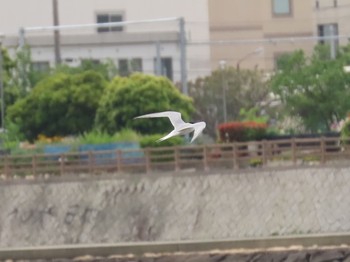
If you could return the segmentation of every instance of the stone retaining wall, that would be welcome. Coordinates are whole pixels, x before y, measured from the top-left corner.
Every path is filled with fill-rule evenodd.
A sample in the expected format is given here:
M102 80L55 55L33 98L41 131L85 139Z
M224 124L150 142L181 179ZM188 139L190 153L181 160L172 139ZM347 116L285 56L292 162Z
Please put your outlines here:
M109 178L95 178L70 181L52 182L48 181L18 182L0 182L0 247L52 245L80 243L107 243L137 241L195 240L255 237L309 233L350 232L350 168L315 167L303 169L271 171L247 171L238 173L172 174L116 176Z

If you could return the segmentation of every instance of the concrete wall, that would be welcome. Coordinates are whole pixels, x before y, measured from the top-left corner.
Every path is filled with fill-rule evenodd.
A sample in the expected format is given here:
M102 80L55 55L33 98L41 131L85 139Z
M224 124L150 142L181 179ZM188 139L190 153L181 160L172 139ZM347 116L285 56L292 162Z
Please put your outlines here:
M350 197L348 193L350 182L350 168L320 168L313 168L282 171L265 171L219 174L161 174L150 176L118 176L102 179L53 182L0 182L0 247L51 245L79 243L94 243L142 241L193 240L254 237L308 233L323 233L346 232L350 231Z

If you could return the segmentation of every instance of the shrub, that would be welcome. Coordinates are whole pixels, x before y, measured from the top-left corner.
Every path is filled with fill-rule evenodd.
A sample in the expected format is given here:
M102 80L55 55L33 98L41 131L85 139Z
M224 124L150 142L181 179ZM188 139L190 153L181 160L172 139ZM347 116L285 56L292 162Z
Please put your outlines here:
M100 131L95 130L90 132L86 132L78 138L80 144L103 144L121 142L137 142L139 139L139 135L134 131L130 129L124 129L119 132L112 135L106 132Z
M12 105L8 107L7 114L8 119L19 127L20 132L24 134L25 138L32 142L41 134L48 137L74 135L79 134L83 132L92 130L95 116L101 96L107 83L103 76L98 73L91 71L87 71L83 73L71 75L62 73L53 75L44 79L37 84L27 96L18 100Z
M121 131L117 132L114 136L116 141L119 142L138 142L140 139L140 134L135 131L131 129L122 129Z
M232 142L236 141L239 142L255 140L261 140L264 136L266 134L267 124L263 123L257 123L253 121L247 121L245 122L231 122L222 124L218 126L220 140L224 142Z
M249 165L252 167L257 167L262 166L263 162L261 158L253 158L249 160Z
M140 145L142 148L153 147L162 147L175 146L184 144L184 138L179 136L168 139L161 142L157 142L157 140L166 135L164 134L156 134L152 135L148 135L142 136L142 138L140 140Z
M94 131L89 132L85 132L81 135L78 137L79 144L101 144L110 143L114 142L114 136L104 132L94 130Z
M340 134L341 140L343 144L347 144L349 143L350 135L350 121L348 120L346 121L345 122L343 126L342 126Z
M147 134L162 133L167 131L171 125L169 119L165 118L149 119L139 119L135 120L134 117L145 114L163 111L172 110L181 112L183 119L188 120L192 112L194 112L193 102L191 98L182 94L171 81L164 77L147 75L139 73L135 73L128 77L118 77L114 78L105 90L101 98L96 117L96 127L111 134L122 129L123 127L131 128L143 134Z
M5 149L11 151L17 149L20 143L24 138L23 134L20 131L18 125L10 121L7 121L7 124L6 131L0 133L0 138L1 144L4 150Z

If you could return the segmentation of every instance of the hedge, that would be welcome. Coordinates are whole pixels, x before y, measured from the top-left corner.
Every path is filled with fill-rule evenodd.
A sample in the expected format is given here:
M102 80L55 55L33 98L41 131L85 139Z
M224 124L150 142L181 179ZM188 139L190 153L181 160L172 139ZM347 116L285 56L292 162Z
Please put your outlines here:
M267 124L263 123L259 123L252 121L246 121L242 122L232 122L224 123L218 126L219 134L221 142L243 142L248 141L259 140L263 139L266 134Z

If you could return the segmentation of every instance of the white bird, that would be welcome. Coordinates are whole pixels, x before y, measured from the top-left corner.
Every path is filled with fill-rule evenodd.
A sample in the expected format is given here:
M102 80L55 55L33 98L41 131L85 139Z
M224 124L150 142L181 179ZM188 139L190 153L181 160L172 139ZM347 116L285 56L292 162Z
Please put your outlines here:
M166 112L153 113L135 117L135 119L144 118L152 118L167 117L169 118L171 123L174 127L174 130L167 135L157 140L159 142L167 139L174 136L181 135L185 135L190 133L194 131L193 138L192 136L191 143L201 134L201 133L206 126L206 122L188 123L184 122L181 117L181 113L173 111L164 111Z

